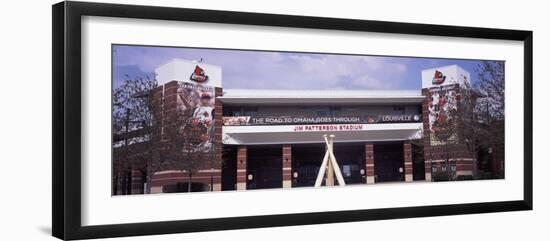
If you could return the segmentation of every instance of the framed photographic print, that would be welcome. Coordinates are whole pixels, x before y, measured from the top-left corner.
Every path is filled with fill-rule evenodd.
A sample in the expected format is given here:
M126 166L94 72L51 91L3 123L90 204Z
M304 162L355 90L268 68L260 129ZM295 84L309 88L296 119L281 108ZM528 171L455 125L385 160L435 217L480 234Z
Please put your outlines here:
M237 12L66 1L53 5L53 236L63 239L79 239L297 225L525 210L532 210L532 31L527 31Z

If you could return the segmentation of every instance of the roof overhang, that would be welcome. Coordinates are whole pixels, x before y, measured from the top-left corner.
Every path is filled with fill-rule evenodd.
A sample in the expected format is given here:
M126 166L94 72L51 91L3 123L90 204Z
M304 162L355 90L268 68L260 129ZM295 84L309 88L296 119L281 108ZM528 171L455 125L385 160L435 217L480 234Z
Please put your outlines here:
M425 97L421 97L412 96L410 97L403 97L395 98L391 97L377 98L253 98L247 97L243 98L229 97L217 97L223 104L248 105L273 105L296 104L421 104L424 98Z
M333 90L261 90L251 89L247 90L239 89L229 89L224 91L223 96L217 97L223 104L254 105L268 105L303 104L421 104L425 97L420 94L420 91L414 91L406 90L402 91L396 90L374 91Z
M395 123L393 124L331 124L309 125L287 125L265 126L223 126L222 131L222 139L224 144L235 145L251 145L274 144L320 143L324 142L322 135L327 134L335 134L334 142L364 142L387 141L396 141L417 139L421 138L422 132L422 123Z

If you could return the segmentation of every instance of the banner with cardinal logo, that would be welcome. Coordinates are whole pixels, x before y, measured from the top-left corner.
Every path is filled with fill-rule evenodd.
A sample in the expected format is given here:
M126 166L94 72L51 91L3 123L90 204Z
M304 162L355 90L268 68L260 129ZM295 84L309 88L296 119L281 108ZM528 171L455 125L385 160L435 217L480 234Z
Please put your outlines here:
M436 70L434 74L434 76L432 80L432 84L436 85L440 85L444 83L446 78L446 76L440 71Z
M196 84L206 85L214 87L222 87L222 71L221 67L201 62L182 59L175 59L155 69L156 79L159 85L167 83L171 81L178 81Z
M211 150L214 139L214 126L215 120L214 116L215 102L215 88L210 86L203 85L184 82L179 82L179 86L177 92L177 99L178 109L180 116L177 120L182 122L181 124L182 132L186 135L189 143L187 145L195 151L207 152Z
M452 65L424 70L422 72L422 86L428 96L429 126L431 133L436 133L440 131L444 131L449 124L457 111L459 101L460 101L460 87L470 83L469 82L470 74L458 65ZM436 142L432 138L432 145L442 144Z
M155 69L156 79L159 85L175 81L178 83L177 94L178 131L185 136L183 146L186 148L191 148L192 151L209 152L213 151L213 147L215 142L214 128L215 118L214 114L215 110L215 88L222 88L222 70L220 66L203 63L203 59L198 60L174 59Z
M208 75L206 75L205 71L198 65L196 65L195 69L191 75L190 78L190 80L192 80L198 83L204 83L208 81Z

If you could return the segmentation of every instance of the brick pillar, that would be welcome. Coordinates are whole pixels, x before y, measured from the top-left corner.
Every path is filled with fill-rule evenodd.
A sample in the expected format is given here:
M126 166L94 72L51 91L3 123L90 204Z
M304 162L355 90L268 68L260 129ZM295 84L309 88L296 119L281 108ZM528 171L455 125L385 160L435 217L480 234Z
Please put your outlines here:
M164 123L163 128L173 128L177 127L177 123L174 121L178 118L176 116L178 109L178 96L177 92L180 84L176 81L170 81L164 85L163 103L163 107Z
M424 163L425 167L425 181L432 181L432 168L431 170L432 159L431 152L432 154L431 145L431 134L429 124L429 103L431 96L429 90L425 88L426 89L422 89L422 94L425 98L422 104L422 110L423 134Z
M212 167L213 171L212 175L213 175L212 191L221 191L221 186L222 175L221 171L222 167L222 128L223 120L222 122L223 111L223 107L221 101L216 97L222 96L223 92L222 88L215 87L215 96L214 121L214 166Z
M115 195L122 195L124 194L123 187L124 189L123 182L123 181L125 177L124 172L120 171L118 171L117 174L116 187L116 191Z
M413 172L412 153L412 147L410 143L405 143L403 144L404 154L404 161L405 177L405 181L408 182L412 182L413 180Z
M144 183L142 179L142 175L141 171L134 169L132 169L131 174L132 175L131 182L132 182L131 187L131 194L143 194L144 188Z
M287 144L284 144L282 148L282 184L283 188L291 188L292 184L292 153L291 155L292 150L291 145Z
M373 144L366 144L365 147L366 156L365 154L366 160L366 173L365 171L366 177L366 182L367 184L371 184L375 183L375 179L374 177L375 173L374 168L374 153Z
M239 190L246 190L247 174L247 170L246 166L247 160L247 150L246 146L239 146L237 152L237 184L236 189Z
M120 174L120 186L119 191L120 195L130 195L132 190L131 191L132 182L131 184L132 175L131 170L125 170L127 171L122 171Z
M431 148L428 143L424 145L424 156L425 174L425 181L427 181L431 182L432 180L432 162L430 152L431 154Z

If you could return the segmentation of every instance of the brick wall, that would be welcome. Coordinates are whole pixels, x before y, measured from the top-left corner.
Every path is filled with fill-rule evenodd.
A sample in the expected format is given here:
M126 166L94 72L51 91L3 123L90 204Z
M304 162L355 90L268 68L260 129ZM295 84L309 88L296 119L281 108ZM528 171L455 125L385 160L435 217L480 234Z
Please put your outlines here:
M408 182L412 182L413 180L413 172L412 153L412 147L410 143L405 143L403 144L404 156L405 181Z
M372 144L365 144L365 148L366 168L366 183L369 184L373 184L375 181L374 177L375 175L374 156L374 145Z
M431 138L431 133L429 123L429 102L431 98L430 89L425 88L421 90L425 98L422 104L422 113L423 127L424 131L423 136L425 168L425 173L426 181L432 181L432 163L435 163L436 167L440 168L441 162L447 159L456 163L457 170L456 175L472 175L474 167L472 159L465 145L461 144L437 145L432 145ZM457 84L454 91L459 91L459 87Z
M247 150L246 146L238 146L237 155L237 184L236 189L239 190L246 190L247 172Z
M154 119L160 127L153 130L154 140L163 142L168 149L172 137L170 132L178 129L181 125L177 123L178 105L178 94L179 82L172 81L156 88L152 92L152 108ZM221 155L222 123L222 103L216 98L214 108L214 147L213 161L206 161L193 176L192 181L204 184L206 190L221 191L221 177L222 159ZM167 168L168 170L153 168L152 171L157 172L152 178L151 183L151 193L162 192L162 186L188 181L188 175L184 172ZM135 160L141 160L146 153L143 153L144 148L140 148L139 143L122 150L124 148L118 148L114 150L114 156L122 152L127 152L131 153L131 158L114 158L114 163L115 169L122 169L130 168L142 171L146 170L147 162L140 163ZM145 180L143 179L141 174L139 176L132 174L132 194L139 193L138 186L142 187ZM221 96L223 90L220 88L215 88L215 96ZM118 189L116 193L121 193Z
M282 171L283 188L290 188L292 185L292 149L291 145L286 144L282 146L282 166L283 170Z

